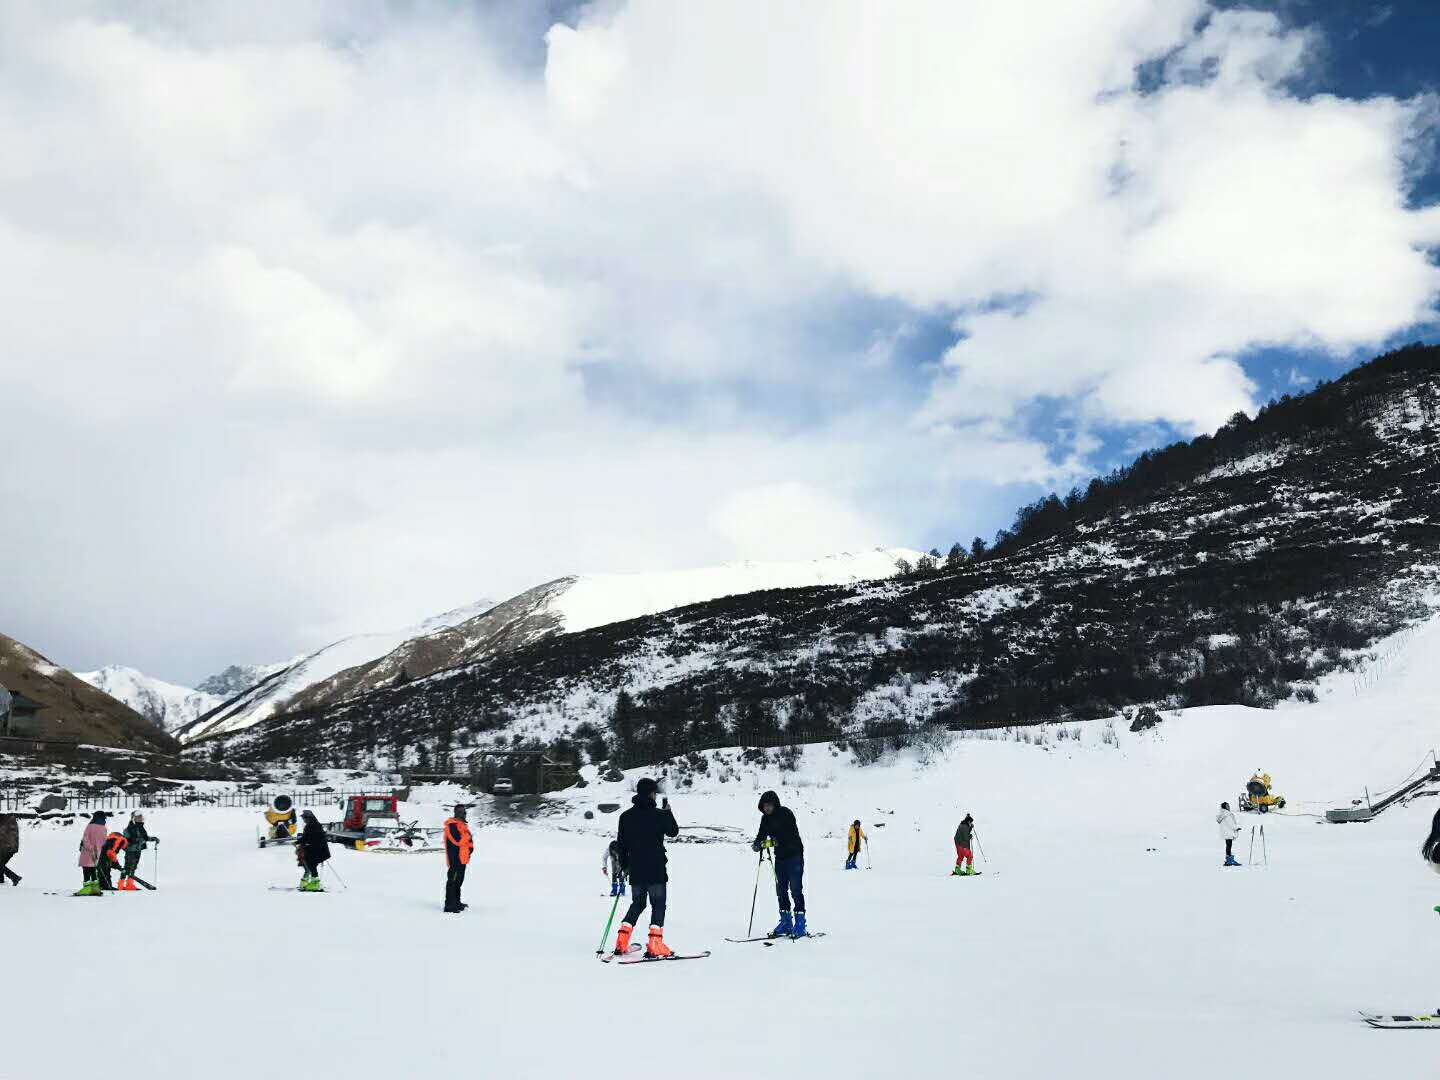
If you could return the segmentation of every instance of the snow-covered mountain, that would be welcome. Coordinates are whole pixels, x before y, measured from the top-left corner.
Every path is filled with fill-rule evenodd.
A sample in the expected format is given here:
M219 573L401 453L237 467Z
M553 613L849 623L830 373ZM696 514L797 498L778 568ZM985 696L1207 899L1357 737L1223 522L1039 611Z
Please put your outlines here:
M169 731L174 731L222 704L224 698L167 682L122 665L110 665L95 671L77 674L79 678L110 695Z
M249 689L270 676L296 662L301 656L289 660L266 665L229 665L223 671L207 677L196 685L196 690L210 695L221 701L225 701Z
M494 606L494 600L483 600L428 618L417 624L387 632L363 634L345 638L282 665L274 665L255 683L211 713L176 730L176 734L186 743L211 735L241 731L269 717L311 686L357 664L363 664L385 655L406 641L466 622ZM237 671L232 666L225 674Z
M705 568L637 573L591 574L563 578L535 587L473 618L407 641L386 655L316 683L294 701L299 709L326 707L365 692L428 676L437 672L520 649L544 638L574 633L726 597L813 586L839 586L894 577L902 560L913 565L923 553L901 548L880 548L853 553L841 553L807 561L785 562L746 561Z

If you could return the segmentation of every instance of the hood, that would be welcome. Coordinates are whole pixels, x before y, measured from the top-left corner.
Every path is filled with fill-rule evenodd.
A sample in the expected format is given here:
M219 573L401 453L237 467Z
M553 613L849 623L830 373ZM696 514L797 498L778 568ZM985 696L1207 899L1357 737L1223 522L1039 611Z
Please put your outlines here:
M777 810L784 806L774 790L768 790L761 795L757 807L763 814L763 807L765 803L769 802L774 804Z

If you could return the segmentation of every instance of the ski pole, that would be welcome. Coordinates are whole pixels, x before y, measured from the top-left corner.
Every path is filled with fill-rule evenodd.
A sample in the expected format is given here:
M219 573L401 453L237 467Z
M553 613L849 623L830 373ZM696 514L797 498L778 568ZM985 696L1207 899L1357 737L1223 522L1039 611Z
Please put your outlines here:
M973 833L977 851L981 857L982 861L988 864L988 860L985 855L978 832L977 828Z
M1255 838L1256 827L1252 825L1250 840L1249 851L1247 858L1247 864L1253 864L1253 853Z
M873 866L868 839L868 836L865 841L865 852L867 860L867 870L873 868Z
M753 937L753 922L758 896L758 885L761 867L765 859L765 853L763 847L757 860L757 871L755 877L754 888L752 892L752 904L749 922L747 929L746 937Z
M320 865L326 868L339 883L344 891L348 891L348 886L344 880L330 864L329 859Z
M1265 836L1264 826L1260 826L1260 834L1261 840L1263 861L1265 866L1268 867L1268 848Z
M604 952L605 946L618 906L618 902L620 898L620 893L616 891L609 918L602 933L600 943L596 951L596 955L600 955Z
M153 852L153 873L157 890L159 885L160 877L158 871L158 848L159 842L155 841Z

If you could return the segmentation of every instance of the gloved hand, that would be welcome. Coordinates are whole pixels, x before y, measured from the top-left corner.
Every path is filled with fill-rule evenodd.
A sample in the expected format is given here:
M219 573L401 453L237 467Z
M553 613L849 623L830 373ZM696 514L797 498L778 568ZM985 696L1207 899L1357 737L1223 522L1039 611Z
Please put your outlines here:
M761 840L755 840L752 845L752 851L759 853L762 849L763 845Z

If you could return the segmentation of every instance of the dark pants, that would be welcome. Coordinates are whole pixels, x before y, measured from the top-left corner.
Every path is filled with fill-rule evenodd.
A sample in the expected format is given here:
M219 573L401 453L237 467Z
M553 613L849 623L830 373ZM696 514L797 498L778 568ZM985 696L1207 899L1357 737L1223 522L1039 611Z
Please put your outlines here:
M82 867L83 882L87 883L98 879L97 869L93 867Z
M1227 860L1233 858L1233 839L1225 839L1225 848Z
M121 875L122 878L133 878L138 868L141 859L142 851L138 850L131 850L126 853L125 863Z
M324 860L317 862L313 861L309 855L304 853L302 848L302 864L304 868L305 876L316 878L320 877L320 867Z
M115 864L107 855L102 857L96 869L96 873L102 890L107 891L113 891L111 872Z
M664 928L667 900L667 886L665 882L647 884L632 880L632 901L623 919L624 923L634 926L648 903L651 908L650 926Z
M10 852L0 852L0 886L4 885L7 878L7 866L14 853Z
M457 912L462 910L461 892L467 868L466 864L448 865L446 879L445 908L446 912Z
M803 889L804 856L799 856L776 861L775 866L778 904L781 912L788 912L792 910L792 897L794 912L803 914L806 910Z

